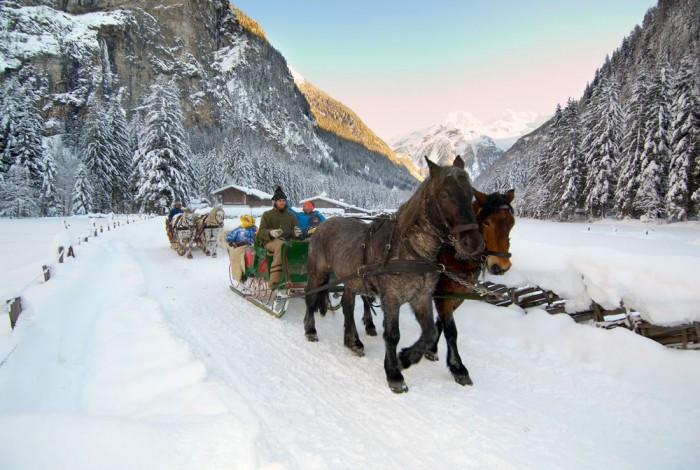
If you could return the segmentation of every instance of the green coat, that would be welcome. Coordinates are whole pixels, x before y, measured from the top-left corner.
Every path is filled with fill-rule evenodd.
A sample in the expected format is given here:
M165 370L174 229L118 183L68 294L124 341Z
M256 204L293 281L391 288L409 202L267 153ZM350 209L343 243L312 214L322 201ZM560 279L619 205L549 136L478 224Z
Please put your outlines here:
M272 240L269 233L271 229L282 229L283 232L281 238L288 240L297 239L294 235L294 227L299 225L296 216L285 207L281 212L275 207L263 213L259 227L258 236L260 244L264 246Z

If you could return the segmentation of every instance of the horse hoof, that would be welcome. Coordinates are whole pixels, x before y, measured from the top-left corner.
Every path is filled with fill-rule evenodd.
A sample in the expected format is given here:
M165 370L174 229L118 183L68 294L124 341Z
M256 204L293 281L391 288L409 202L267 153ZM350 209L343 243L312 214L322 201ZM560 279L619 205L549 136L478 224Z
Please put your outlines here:
M312 342L318 342L318 337L316 333L307 333L306 336L307 341Z
M466 375L455 375L454 378L457 383L463 386L471 386L474 384L468 374Z
M439 360L439 358L436 352L431 351L427 351L424 355L424 356L427 360L435 362Z
M364 357L365 354L364 347L354 346L356 347L349 347L349 348L356 356L360 357Z
M193 255L192 254L188 254L187 257L189 259L193 259Z
M376 328L366 328L366 334L369 336L377 336L377 332Z
M400 381L402 382L389 382L389 387L391 391L397 394L404 393L408 391L408 388L404 381Z

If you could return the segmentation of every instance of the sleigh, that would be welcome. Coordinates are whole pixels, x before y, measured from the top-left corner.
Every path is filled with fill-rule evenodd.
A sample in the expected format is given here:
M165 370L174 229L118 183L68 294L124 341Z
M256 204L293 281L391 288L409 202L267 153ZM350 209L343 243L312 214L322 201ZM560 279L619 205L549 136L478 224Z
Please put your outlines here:
M291 299L296 298L303 300L307 284L307 277L306 268L309 242L291 241L284 242L281 248L282 252L282 280L278 289L273 289L269 284L269 274L271 269L272 255L256 240L255 244L246 249L244 255L244 269L242 279L238 280L230 276L230 288L234 292L268 313L278 318L284 315ZM329 295L328 308L334 311L340 307L340 298L343 289L341 285L330 287L331 294Z

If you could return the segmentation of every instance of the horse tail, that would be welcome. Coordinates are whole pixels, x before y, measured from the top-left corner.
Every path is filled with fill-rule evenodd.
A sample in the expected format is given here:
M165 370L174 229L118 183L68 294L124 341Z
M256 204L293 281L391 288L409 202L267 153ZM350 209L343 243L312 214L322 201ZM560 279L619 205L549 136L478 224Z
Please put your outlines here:
M323 317L327 312L328 305L329 299L329 289L324 290L319 292L316 299L316 309ZM328 284L330 276L327 273L321 284L323 285Z

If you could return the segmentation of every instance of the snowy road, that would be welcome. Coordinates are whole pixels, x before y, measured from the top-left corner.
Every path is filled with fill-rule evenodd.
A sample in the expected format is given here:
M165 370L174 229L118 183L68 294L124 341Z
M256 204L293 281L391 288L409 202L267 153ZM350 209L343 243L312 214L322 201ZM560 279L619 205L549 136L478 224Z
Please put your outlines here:
M607 331L573 323L568 316L501 308L467 301L457 312L460 351L476 385L464 388L454 382L444 364L444 342L440 346L440 363L424 361L404 372L410 392L397 396L388 389L383 369L383 340L362 335L366 356L360 359L342 346L342 314L317 319L320 342L308 343L303 335L303 302L295 300L282 320L267 315L228 290L227 256L211 259L196 251L193 261L179 257L167 245L161 217L126 226L81 247L78 258L60 267L51 282L32 286L24 292L28 307L14 332L0 337L0 353L13 351L0 369L0 466L4 468L341 468L693 468L700 457L698 394L700 390L700 352L670 350L624 330ZM414 342L419 328L408 311L402 311L400 347Z

